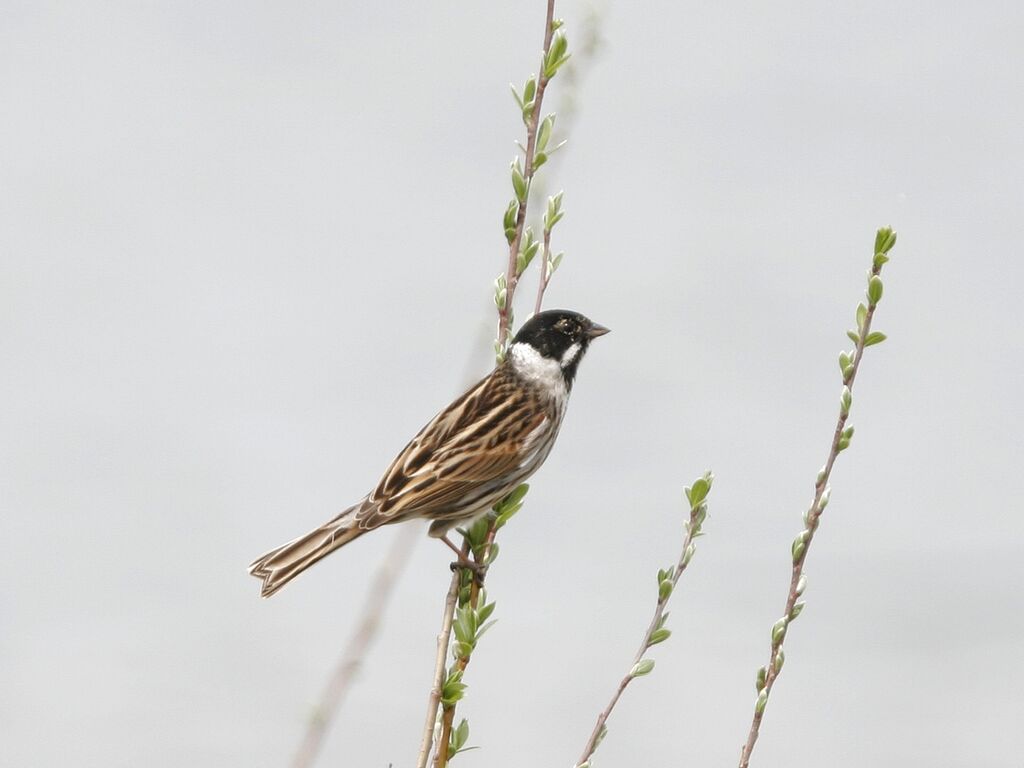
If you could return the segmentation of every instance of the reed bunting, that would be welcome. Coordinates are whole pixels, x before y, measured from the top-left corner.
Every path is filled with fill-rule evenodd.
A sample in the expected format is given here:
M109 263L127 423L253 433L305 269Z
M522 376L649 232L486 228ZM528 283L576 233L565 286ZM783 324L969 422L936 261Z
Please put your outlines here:
M440 539L463 558L446 534L451 528L477 519L538 469L551 451L559 430L580 361L593 340L609 330L572 311L554 310L537 313L518 331L502 363L430 421L397 456L374 489L366 497L315 530L261 556L249 566L249 572L263 581L261 595L267 598L321 558L367 532L382 526L415 518L430 519L429 535Z

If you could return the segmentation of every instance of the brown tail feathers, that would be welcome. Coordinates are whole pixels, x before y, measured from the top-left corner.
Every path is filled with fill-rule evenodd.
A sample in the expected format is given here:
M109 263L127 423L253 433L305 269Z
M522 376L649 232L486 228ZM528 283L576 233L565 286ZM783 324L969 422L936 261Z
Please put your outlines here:
M263 555L251 564L248 569L250 574L263 580L261 596L265 598L273 594L299 574L330 553L365 533L346 512L339 517L308 533Z

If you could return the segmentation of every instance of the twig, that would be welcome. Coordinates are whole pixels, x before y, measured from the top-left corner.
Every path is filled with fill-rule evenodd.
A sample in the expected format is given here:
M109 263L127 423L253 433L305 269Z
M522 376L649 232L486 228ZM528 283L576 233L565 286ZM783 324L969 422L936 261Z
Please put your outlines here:
M840 365L843 376L843 390L840 401L840 411L827 459L817 477L812 504L804 516L805 528L793 542L791 579L783 616L773 626L769 662L758 671L757 681L758 695L748 736L741 753L739 768L748 768L751 755L759 735L759 730L771 690L786 659L782 648L789 623L796 619L804 605L798 600L805 588L803 569L809 548L830 495L829 479L838 454L848 446L853 433L852 427L845 427L852 402L852 389L865 348L885 340L885 335L870 330L875 311L882 294L881 269L888 260L887 254L895 243L896 235L890 228L882 228L876 235L873 265L868 278L867 305L860 304L857 314L857 330L847 332L856 345L852 354L841 353Z
M551 272L549 272L550 262L550 251L551 225L545 219L545 225L543 233L542 259L534 311L534 315L540 312L542 307L544 295L551 278Z
M593 730L576 764L576 768L589 768L590 760L607 731L606 723L619 699L632 680L653 670L654 660L644 659L645 652L651 647L667 639L671 632L663 627L667 616L665 609L682 574L688 566L695 551L694 539L701 534L701 528L707 513L706 497L714 478L709 471L691 487L686 489L686 495L691 504L690 516L678 561L675 566L667 571L658 571L659 597L652 619L645 632L639 648L633 659L629 672L623 677L607 705L598 717Z
M460 568L453 573L446 598L441 629L437 637L437 650L433 682L428 701L428 709L417 762L417 768L427 768L442 690L444 684L446 668L445 661L447 657L455 608L461 584L462 573ZM463 554L468 556L468 542L465 542L462 549Z
M513 299L519 276L517 265L519 251L526 219L529 189L535 170L535 156L537 135L544 93L550 78L547 73L546 65L554 32L554 0L547 0L545 28L541 66L538 74L534 104L527 125L527 142L524 153L524 171L523 176L526 182L525 193L520 199L515 224L515 232L509 245L509 255L506 273L506 298L503 306L499 307L498 344L499 349L504 350L510 330Z
M377 633L394 586L408 561L410 554L419 534L419 529L413 526L404 526L397 532L387 555L379 567L365 599L362 618L356 631L349 641L322 694L320 702L292 761L293 768L308 768L312 766L320 750L327 731L349 690Z
M441 721L441 730L438 738L434 760L434 767L441 768L448 765L449 756L449 748L457 703L453 703L444 706ZM488 521L487 533L484 547L480 556L474 555L474 560L479 564L487 563L496 532L495 519ZM477 577L471 578L470 595L468 601L469 606L474 610L478 608L480 596L486 574L485 570ZM456 660L455 669L460 673L464 673L471 658L471 653L467 653Z

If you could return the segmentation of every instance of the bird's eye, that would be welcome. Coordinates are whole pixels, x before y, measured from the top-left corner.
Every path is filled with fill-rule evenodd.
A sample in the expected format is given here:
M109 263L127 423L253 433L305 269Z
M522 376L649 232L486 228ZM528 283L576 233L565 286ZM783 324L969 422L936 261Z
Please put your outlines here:
M569 320L565 318L558 320L555 326L556 329L563 332L567 332L571 331L571 324Z

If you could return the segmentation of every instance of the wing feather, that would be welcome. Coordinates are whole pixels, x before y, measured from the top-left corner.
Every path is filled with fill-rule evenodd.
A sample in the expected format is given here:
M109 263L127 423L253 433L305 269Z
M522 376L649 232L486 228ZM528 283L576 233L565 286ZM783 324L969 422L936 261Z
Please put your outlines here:
M427 424L394 460L358 515L360 527L371 528L400 519L416 517L444 517L455 515L478 495L500 490L508 478L514 478L530 446L544 440L550 429L557 429L556 413L539 400L537 394L522 386L500 368L474 386Z

